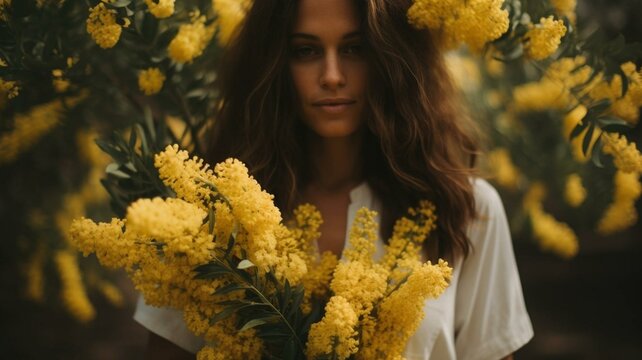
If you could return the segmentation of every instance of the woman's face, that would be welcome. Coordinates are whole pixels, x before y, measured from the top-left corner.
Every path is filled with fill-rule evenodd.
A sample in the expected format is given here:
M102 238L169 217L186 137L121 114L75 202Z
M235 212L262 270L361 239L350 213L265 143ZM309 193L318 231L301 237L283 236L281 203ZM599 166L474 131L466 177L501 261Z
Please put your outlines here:
M368 69L360 26L360 19L352 0L300 0L298 8L296 21L290 37L290 68L295 88L298 94L300 112L304 122L321 137L344 137L355 133L363 122Z

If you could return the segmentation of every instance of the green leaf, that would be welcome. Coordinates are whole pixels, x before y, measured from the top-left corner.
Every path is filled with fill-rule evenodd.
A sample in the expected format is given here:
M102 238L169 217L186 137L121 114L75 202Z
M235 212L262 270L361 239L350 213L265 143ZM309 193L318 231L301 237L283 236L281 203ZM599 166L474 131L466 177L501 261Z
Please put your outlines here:
M262 319L253 319L244 324L239 330L239 332L243 332L244 331L260 325L266 324L268 322Z
M120 170L119 169L120 165L116 163L110 163L106 168L105 170L107 174L110 174L123 179L129 179L130 177L128 174Z
M243 259L237 266L237 269L241 269L241 270L256 266L256 265L251 262L251 261L247 259Z
M582 150L584 155L588 157L588 153L591 142L595 128L595 126L592 122L587 132L585 135L582 144Z
M584 121L584 119L578 123L572 131L569 137L570 141L571 140L580 135L588 125L588 122Z
M215 219L215 212L213 207L211 207L209 208L208 221L208 228L209 234L212 234L214 229Z
M217 289L213 294L214 295L223 295L236 291L244 290L247 288L241 284L235 283L230 283L226 285Z
M603 168L604 166L601 159L602 153L602 149L603 145L602 141L602 137L600 136L597 140L593 147L591 159L594 165L600 168Z

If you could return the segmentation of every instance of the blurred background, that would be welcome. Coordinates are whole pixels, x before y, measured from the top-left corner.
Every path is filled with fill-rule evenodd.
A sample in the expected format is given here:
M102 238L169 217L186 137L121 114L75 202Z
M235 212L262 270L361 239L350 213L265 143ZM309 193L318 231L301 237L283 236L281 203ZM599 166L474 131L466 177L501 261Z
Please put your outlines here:
M11 94L10 80L22 81L20 95L6 96L15 103L3 108L0 135L18 127L16 119L35 104L43 105L33 117L56 114L63 107L67 118L84 120L60 122L57 126L49 125L46 134L12 144L21 151L0 153L0 221L2 230L0 264L0 350L6 359L141 359L146 342L146 330L132 320L137 294L124 272L103 270L92 257L65 258L65 229L72 219L83 215L102 221L120 213L133 198L144 196L139 191L149 183L136 187L132 172L116 157L126 154L129 161L136 156L126 153L131 114L138 113L135 123L140 137L163 138L198 148L194 141L205 128L209 114L204 110L216 102L216 92L209 87L213 78L206 70L218 57L227 37L222 19L224 12L208 1L194 1L217 13L219 44L205 49L196 62L184 66L175 57L157 54L156 48L166 47L179 30L167 20L165 29L151 15L139 15L145 3L121 1L116 22L126 28L125 17L131 17L138 34L123 30L119 45L96 56L112 59L112 67L102 69L100 60L90 58L100 40L75 38L71 32L51 30L54 35L72 40L69 45L51 51L42 24L50 20L52 29L83 27L87 14L70 5L63 17L52 18L45 1L33 2L43 14L36 16L14 4L11 25L1 27L0 58L8 64L0 74L4 92ZM497 175L494 184L502 194L514 234L514 246L526 302L535 330L535 338L515 354L517 359L642 359L642 297L637 290L642 275L642 226L638 220L614 231L595 231L601 214L613 197L611 179L616 169L608 160L604 170L586 162L579 171L595 199L575 208L556 204L555 197L562 195L551 187L551 197L543 203L557 218L568 222L576 233L579 250L566 250L543 245L520 205L534 183L581 167L574 165L558 165L533 176L511 146L524 146L498 137L491 128L491 148L507 147L525 178L512 190ZM577 0L577 30L601 28L609 40L622 34L628 43L642 42L642 0ZM129 69L161 68L167 79L161 92L152 85L129 73ZM18 38L26 43L33 39L28 49L34 60L27 64L16 61ZM642 144L641 126L630 126L625 135L631 143ZM128 58L118 56L144 39L151 45ZM515 77L525 84L530 70L512 72L507 68L500 77ZM78 298L72 285L78 273L82 274L84 289ZM163 145L160 140L138 158L142 162ZM110 150L111 160L92 143L96 137L104 139L103 149ZM43 99L57 99L61 93L66 95L66 105L51 105ZM555 115L536 111L522 116L544 119ZM552 148L544 134L537 138L539 148ZM194 22L195 17L184 12L176 21ZM95 95L84 101L83 88L91 88ZM510 113L510 100L504 98L503 113ZM117 83L123 91L116 94L110 86ZM71 48L84 54L79 58L71 56ZM633 200L637 214L641 210L642 202ZM636 119L628 120L631 125L639 123L639 110ZM116 128L126 135L111 135ZM24 131L34 133L42 130L35 128ZM145 97L157 92L153 101ZM66 106L81 101L83 106ZM455 66L466 67L458 59ZM27 27L29 21L40 25Z

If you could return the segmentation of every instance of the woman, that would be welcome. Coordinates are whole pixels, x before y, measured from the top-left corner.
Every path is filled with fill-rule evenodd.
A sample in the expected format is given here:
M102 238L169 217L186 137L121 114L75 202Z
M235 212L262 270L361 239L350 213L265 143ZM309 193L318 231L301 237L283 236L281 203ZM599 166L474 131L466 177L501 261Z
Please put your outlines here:
M447 258L454 268L451 284L440 298L426 302L426 316L405 350L407 359L505 359L532 338L532 328L525 306L503 207L496 191L486 182L472 177L477 146L471 135L470 124L464 122L435 41L427 31L411 28L405 17L411 0L256 0L222 64L220 84L224 101L214 127L209 161L213 164L231 156L243 160L260 183L273 195L284 215L302 201L316 205L324 217L318 248L340 254L345 245L346 229L358 208L365 205L381 213L381 240L390 237L393 222L421 198L434 200L439 213L438 232L425 243L425 259ZM140 303L135 318L152 331L148 354L156 359L189 354L178 347L195 352L200 346L199 340L186 331L179 314L166 309L154 309Z

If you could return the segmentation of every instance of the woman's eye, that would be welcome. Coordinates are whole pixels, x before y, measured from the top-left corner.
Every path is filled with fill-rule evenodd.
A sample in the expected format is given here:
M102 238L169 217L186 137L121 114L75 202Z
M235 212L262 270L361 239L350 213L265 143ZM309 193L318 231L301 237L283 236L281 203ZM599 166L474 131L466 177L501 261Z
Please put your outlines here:
M314 56L318 53L316 49L310 46L298 46L300 47L295 47L293 52L295 57L300 58L308 58Z
M363 51L362 46L363 45L357 44L353 45L350 45L344 48L344 53L351 55L361 55Z

